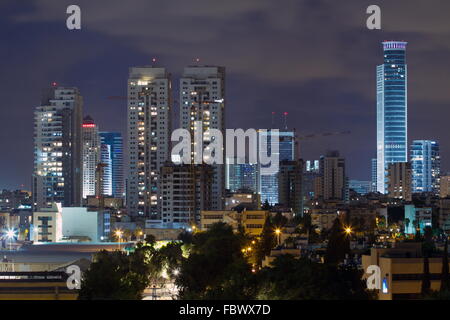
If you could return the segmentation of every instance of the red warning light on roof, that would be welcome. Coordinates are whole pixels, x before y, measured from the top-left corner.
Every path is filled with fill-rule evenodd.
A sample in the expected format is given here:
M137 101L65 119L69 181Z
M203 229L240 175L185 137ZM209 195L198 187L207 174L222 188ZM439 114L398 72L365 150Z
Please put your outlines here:
M57 82L52 82L52 86L55 87L57 86Z
M288 112L284 112L284 115L287 116L288 114Z

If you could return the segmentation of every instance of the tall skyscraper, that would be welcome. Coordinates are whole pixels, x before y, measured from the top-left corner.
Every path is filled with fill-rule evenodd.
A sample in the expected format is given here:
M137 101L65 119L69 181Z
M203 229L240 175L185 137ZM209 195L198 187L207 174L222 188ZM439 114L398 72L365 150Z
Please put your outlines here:
M209 129L215 129L220 130L225 137L225 68L216 66L191 66L185 68L180 83L180 118L181 128L185 129L191 132L191 137L194 137L194 131L200 129L195 127L200 121L203 132ZM212 201L212 210L222 210L224 206L225 194L225 164L213 164ZM205 134L203 137L203 149L207 148L213 138Z
M278 136L279 144L279 161L293 161L297 160L298 145L297 144L295 131L279 131L278 133L270 131L259 133L259 139L262 139L261 148L267 149L267 154L271 154L271 141L273 136ZM269 202L269 204L274 205L279 202L278 195L278 172L268 175L261 175L260 164L258 164L258 186L261 197L261 203Z
M282 205L286 207L291 208L296 215L303 215L303 206L302 183L303 172L304 162L301 160L289 161L285 160L280 162L280 165L278 175L278 202Z
M83 156L83 198L87 198L87 196L95 196L95 191L96 169L98 164L100 160L100 142L99 137L98 128L94 121L90 116L86 116L83 120L82 128L83 144L82 150Z
M372 159L371 160L371 188L370 192L377 192L377 160L378 159L374 158Z
M124 178L123 155L123 139L121 133L115 132L100 132L100 136L101 146L105 145L109 146L111 165L111 181L107 184L111 184L111 193L110 195L116 198L123 198L125 193Z
M429 140L414 140L411 146L410 153L412 176L412 193L428 192L439 193L440 183L440 163L439 146L438 142Z
M384 64L377 66L376 74L377 84L377 192L386 193L386 172L388 164L407 161L407 77L406 48L407 42L399 41L383 41L384 57Z
M159 172L165 161L170 159L171 115L172 102L171 97L171 76L164 68L146 66L144 67L132 67L129 72L128 89L128 154L129 174L127 190L127 206L130 215L146 216L152 219L158 218L159 208L158 204L159 194Z
M34 161L33 184L33 198L35 209L48 208L55 202L62 203L63 206L80 206L82 197L82 127L83 99L78 89L73 87L59 87L55 85L44 93L40 106L36 108L34 115Z
M101 172L101 176L98 182L99 184L99 193L103 196L113 196L113 163L111 145L107 144L101 144L100 152Z
M321 156L320 161L320 178L316 180L318 182L318 186L316 189L316 198L327 200L345 200L348 195L348 185L345 167L345 159L340 156L338 151L329 151L325 156Z
M303 173L302 190L303 197L304 201L310 200L315 198L315 181L320 175L320 160L312 160L314 161L307 160L304 165Z
M238 164L236 158L234 163L230 163L230 159L227 158L226 167L226 189L230 190L231 192L235 192L239 190L247 190L256 193L257 191L257 164L246 163Z

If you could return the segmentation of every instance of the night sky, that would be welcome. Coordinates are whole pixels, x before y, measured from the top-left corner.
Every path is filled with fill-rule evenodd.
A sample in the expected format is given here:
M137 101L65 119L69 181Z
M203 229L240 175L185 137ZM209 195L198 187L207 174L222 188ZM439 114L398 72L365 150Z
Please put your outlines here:
M198 57L201 64L222 65L227 68L226 128L271 128L271 112L276 111L275 126L283 126L282 113L288 111L288 127L297 129L299 135L350 130L350 135L315 138L301 141L301 158L316 159L328 149L338 149L346 158L349 179L370 180L370 159L376 156L376 124L375 67L383 60L381 40L407 40L409 143L414 139L438 139L441 145L442 171L450 170L449 111L450 93L450 1L416 0L395 1L333 0L158 0L40 0L28 1L0 0L0 151L0 189L30 188L33 163L33 110L40 102L41 91L55 81L60 85L79 87L84 98L84 111L96 120L101 130L120 131L125 134L126 124L126 100L109 100L108 96L126 96L128 67L151 64L153 56L158 59L157 66L165 66L173 75L175 90L182 69ZM69 31L66 27L66 7L71 4L80 5L82 12L82 31ZM382 30L367 30L366 25L366 7L376 3L382 8Z

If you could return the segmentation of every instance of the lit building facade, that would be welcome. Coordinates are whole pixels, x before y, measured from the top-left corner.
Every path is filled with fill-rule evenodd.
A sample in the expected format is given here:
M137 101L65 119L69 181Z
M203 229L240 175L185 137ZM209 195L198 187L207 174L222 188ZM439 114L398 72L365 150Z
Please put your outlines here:
M446 174L440 177L440 196L441 198L445 198L450 197L450 177L449 173Z
M47 208L51 206L53 202L61 203L65 206L80 206L82 197L82 127L83 99L78 89L73 87L59 87L55 85L44 93L40 107L36 108L34 115L34 161L33 184L33 200L35 209Z
M257 164L252 164L248 163L238 164L236 160L232 163L230 163L230 159L227 158L226 169L226 189L232 192L235 192L239 190L247 190L256 193L257 191Z
M389 164L388 169L388 178L387 176L388 184L388 194L390 198L394 198L409 201L411 201L412 197L411 188L411 181L412 177L411 170L411 164L408 162L397 162Z
M213 170L212 166L206 165L179 165L168 162L161 168L161 194L162 198L161 205L161 219L163 224L168 225L181 225L187 227L197 224L200 220L200 212L203 210L211 210L212 204L212 194Z
M95 196L95 190L96 168L100 160L99 154L100 152L100 142L99 137L98 128L93 119L89 116L84 118L82 126L83 144L82 150L83 156L83 196L84 200L88 196Z
M100 150L100 157L101 167L100 176L97 182L99 185L99 190L98 195L107 196L112 196L113 192L113 184L112 155L111 146L107 144L101 144Z
M414 140L411 146L410 153L410 158L412 170L412 193L431 192L439 194L440 184L440 161L439 146L438 142L429 140Z
M372 159L371 160L371 188L370 192L377 192L377 160L378 159L374 158Z
M124 177L123 154L123 139L121 133L115 132L100 132L100 141L102 146L109 146L109 150L110 154L109 158L111 162L111 175L110 182L107 183L111 185L111 195L115 198L123 198L125 194Z
M191 66L185 68L180 83L180 120L181 128L188 130L194 139L194 132L200 130L204 133L210 129L218 129L225 137L225 68L217 66ZM213 164L212 201L212 208L215 210L223 210L225 199L225 164ZM215 137L203 133L203 145L201 149L205 150ZM192 158L194 158L196 153L195 148L192 153ZM196 127L200 122L201 128ZM223 155L226 153L222 150Z
M278 136L279 146L278 154L279 162L284 161L293 161L297 160L297 155L298 149L295 131L261 131L259 134L259 138L262 142L257 145L265 150L267 150L267 154L271 154L271 144L272 136ZM279 202L278 195L278 171L273 174L269 174L261 175L261 167L269 167L258 164L258 186L261 197L261 203L265 203L266 201L273 206Z
M321 156L320 161L320 177L316 181L316 193L315 195L316 199L329 200L347 200L348 194L348 185L346 176L345 159L341 157L338 151L329 151L325 156Z
M170 159L171 111L172 104L171 99L171 76L164 68L146 66L144 67L132 67L129 72L128 89L128 157L129 173L127 191L127 205L130 216L143 216L157 220L159 211L159 182L158 178L160 170L166 160Z
M377 191L383 193L387 191L386 171L389 164L399 162L407 162L407 77L406 48L407 42L399 41L383 41L384 57L384 64L377 66L376 76L377 94Z
M318 177L320 177L320 160L307 160L304 165L303 176L302 186L303 200L305 201L310 200L315 198L315 182Z

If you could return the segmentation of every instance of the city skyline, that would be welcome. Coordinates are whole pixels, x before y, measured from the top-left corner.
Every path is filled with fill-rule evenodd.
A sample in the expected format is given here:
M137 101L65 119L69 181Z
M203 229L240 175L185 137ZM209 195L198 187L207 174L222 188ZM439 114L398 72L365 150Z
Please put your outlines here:
M278 314L280 301L298 301L280 308L287 312L300 301L450 300L450 148L447 129L450 115L450 27L446 10L450 10L449 0L358 1L300 0L236 0L222 1L200 0L76 0L31 0L24 2L5 0L0 2L0 37L4 38L4 50L0 50L0 147L0 256L0 300L172 300L164 315L203 317Z
M138 45L138 40L129 38L130 30L125 30L122 36L114 27L107 33L89 16L89 12L99 10L96 5L80 2L86 13L85 28L79 34L69 33L55 16L59 6L51 9L42 21L42 10L47 9L45 2L24 12L20 5L9 2L6 19L2 20L4 37L17 39L8 43L19 52L36 50L25 40L33 38L47 41L51 45L60 41L69 41L70 45L58 55L46 50L25 64L25 54L20 53L4 68L5 72L1 80L4 85L3 103L12 107L2 109L0 117L3 121L0 131L0 142L8 152L0 161L0 167L9 169L1 171L0 188L30 188L32 165L32 109L38 105L41 90L54 81L60 85L78 87L85 100L85 114L91 114L103 130L125 132L126 104L124 100L107 98L125 96L127 71L130 66L150 64L155 56L157 65L167 68L173 75L175 96L183 67L193 64L198 56L201 64L224 65L227 69L227 123L237 123L226 128L240 127L271 128L273 110L278 128L284 125L283 112L289 112L287 123L289 129L296 128L299 134L317 133L341 130L352 130L351 135L334 138L323 138L301 144L301 157L305 159L318 158L329 149L338 149L346 159L350 179L370 180L370 159L375 157L375 80L372 72L380 60L380 42L386 39L403 39L408 42L410 127L408 146L415 140L431 139L441 142L442 172L447 172L450 153L445 144L444 116L434 116L447 113L445 106L450 99L444 89L446 82L445 70L447 45L445 37L447 29L436 23L421 31L408 20L412 14L395 5L381 3L383 10L383 33L369 31L358 21L348 18L358 10L364 12L365 4L346 4L339 8L288 2L283 10L292 9L292 18L286 20L289 29L277 18L268 25L261 26L258 21L270 18L270 5L264 2L256 7L241 8L225 5L226 15L216 21L209 29L213 36L199 39L200 45L195 49L174 34L172 28L166 35L166 41L159 42L158 50ZM263 48L262 36L224 53L223 46L242 40L242 36L230 37L234 34L231 27L219 35L220 26L234 17L242 22L247 35L253 35L262 30L280 49L267 48L267 52L248 65L243 65L238 57L254 55ZM137 10L145 3L136 0L136 7L130 15L135 16L136 22L148 23ZM441 21L440 9L430 6L422 10L437 15L435 21ZM113 1L104 21L117 17ZM163 44L186 49L176 55ZM316 19L320 12L333 17L332 21ZM175 19L173 11L163 8L169 22ZM290 31L275 41L277 31L286 29ZM184 20L194 14L184 6ZM323 44L336 32L340 33L336 40ZM174 123L178 123L178 108L175 104ZM302 7L310 8L307 17L300 12ZM107 54L103 51L115 43L115 49ZM158 35L150 34L142 37L158 39ZM201 26L187 26L193 30L202 29ZM10 142L14 130L20 131ZM324 52L316 56L310 54L316 51ZM94 57L94 52L101 57L100 62ZM165 22L157 20L161 27L166 26ZM30 63L36 67L31 75ZM22 148L13 148L13 144L21 144ZM420 20L416 24L422 27L424 22ZM27 94L17 94L19 88ZM103 49L96 46L95 41L100 43ZM17 72L9 72L12 65ZM324 43L312 40L322 38ZM347 49L357 48L358 53ZM212 13L200 11L199 15ZM7 35L5 29L13 30ZM430 72L440 76L430 76Z

